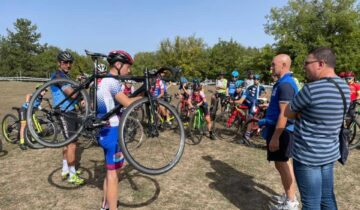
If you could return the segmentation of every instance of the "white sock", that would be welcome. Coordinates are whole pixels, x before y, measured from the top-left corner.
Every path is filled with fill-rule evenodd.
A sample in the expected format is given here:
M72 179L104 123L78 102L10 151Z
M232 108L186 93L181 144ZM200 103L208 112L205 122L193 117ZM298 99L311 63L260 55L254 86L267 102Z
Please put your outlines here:
M69 171L69 167L67 161L68 160L63 160L62 172L64 173L68 173Z
M76 171L75 166L69 166L70 177L71 177L76 174Z

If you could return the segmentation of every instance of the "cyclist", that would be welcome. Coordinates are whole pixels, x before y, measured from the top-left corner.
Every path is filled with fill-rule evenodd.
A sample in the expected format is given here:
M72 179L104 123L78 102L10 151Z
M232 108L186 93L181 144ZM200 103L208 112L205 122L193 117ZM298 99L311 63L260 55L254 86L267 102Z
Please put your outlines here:
M265 88L261 85L260 84L260 75L257 74L253 76L254 84L247 88L246 90L239 101L240 104L244 103L244 105L248 106L248 116L251 117L252 117L256 110L256 107L258 104L259 95L260 97L262 94L266 94L266 92ZM250 132L251 128L249 125L245 134L244 133L244 137L246 140L250 140Z
M245 84L245 88L247 89L249 87L254 84L254 78L253 80L254 74L255 73L251 70L249 70L248 73L248 78L244 80Z
M209 132L210 138L212 140L216 140L216 138L213 132L212 131L212 122L210 118L209 110L208 109L208 105L206 101L206 97L203 91L202 92L202 87L199 81L200 80L195 79L193 82L193 91L191 95L188 100L188 104L190 109L195 107L199 107L203 112L207 123L207 127ZM192 103L194 102L195 104Z
M188 82L188 80L184 77L182 76L180 79L180 83L178 92L179 93L175 94L179 96L181 101L183 100L187 100L188 99L190 94L191 94L191 87Z
M165 99L166 91L166 85L162 78L164 75L164 71L160 71L159 74L156 79L154 84L151 85L150 91L153 96L157 98ZM170 115L168 111L163 106L159 106L159 110L162 115L166 117L166 123L170 125L173 118L174 117L170 117Z
M134 93L135 89L135 87L133 85L133 81L131 80L126 80L125 79L124 84L121 85L121 89L124 94L128 96L133 93Z
M228 80L224 78L225 73L220 71L218 79L216 81L216 93L212 95L211 100L211 105L210 112L211 112L213 116L211 116L212 120L216 119L215 118L215 115L217 111L218 110L213 110L216 102L217 104L218 102L218 98L220 98L221 103L219 104L223 104L222 103L226 97L227 81Z
M80 171L76 171L75 167L76 155L76 144L77 143L73 142L63 148L63 165L61 175L63 180L67 179L69 183L76 185L81 185L85 183L83 179L78 176ZM78 125L73 119L76 119L77 115L74 111L75 109L75 104L70 104L72 101L68 100L59 107L64 111L67 112L66 116L63 116L59 119L62 123L64 130L64 134L65 138L70 134L68 133L76 132ZM65 78L71 80L68 74L71 69L74 58L69 52L65 51L61 51L57 56L58 64L58 69L51 75L51 79ZM51 90L53 101L55 106L60 103L65 99L67 95L70 95L73 91L72 87L65 85L63 86L51 86Z
M236 83L238 80L239 75L238 71L234 70L232 73L232 79L227 83L226 96L234 97L234 96L236 92L237 86L236 88Z
M20 131L19 136L20 138L19 145L22 150L26 150L27 148L27 147L24 140L24 136L26 124L26 114L30 99L31 99L32 94L27 94L25 98L26 98L26 101L22 106L20 110ZM45 95L47 90L45 90L41 92L41 96L37 98L36 99L34 103L34 108L41 108L40 106L42 101L42 97ZM37 84L35 90L36 88L36 90L42 86L42 84Z
M356 83L355 80L355 74L352 72L347 72L344 74L345 78L345 79L349 86L350 90L350 105L348 113L350 116L351 117L355 117L356 101L360 99L360 84ZM351 122L352 121L347 121L347 123Z
M344 72L340 72L338 76L343 79L345 79L345 77L346 73Z
M101 209L117 209L118 185L118 172L123 168L124 158L122 153L118 145L118 135L119 115L113 115L108 121L108 126L101 128L99 132L98 141L104 152L106 167L106 174L103 185L104 195L103 201ZM117 104L121 104L126 107L136 100L140 99L140 97L129 98L121 89L121 83L116 78L110 77L106 77L102 79L97 91L97 100L98 104L97 109L98 117L102 116L114 108ZM120 50L110 51L107 60L110 66L109 75L114 76L121 75L121 76L129 74L131 65L133 64L133 58L127 52Z
M240 106L242 105L242 101L240 101L242 96L243 95L245 90L244 91L245 83L241 80L239 80L235 82L236 90L232 98L233 102L236 106ZM241 109L239 109L235 108L232 112L228 120L226 125L227 127L231 127L231 125L235 119L238 113ZM244 114L245 116L245 113Z

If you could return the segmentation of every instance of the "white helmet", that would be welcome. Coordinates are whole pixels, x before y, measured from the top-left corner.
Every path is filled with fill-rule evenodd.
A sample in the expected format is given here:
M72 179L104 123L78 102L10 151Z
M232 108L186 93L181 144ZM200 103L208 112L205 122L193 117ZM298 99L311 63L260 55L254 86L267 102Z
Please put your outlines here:
M106 73L107 71L107 66L104 64L98 64L97 67L97 72L100 73Z

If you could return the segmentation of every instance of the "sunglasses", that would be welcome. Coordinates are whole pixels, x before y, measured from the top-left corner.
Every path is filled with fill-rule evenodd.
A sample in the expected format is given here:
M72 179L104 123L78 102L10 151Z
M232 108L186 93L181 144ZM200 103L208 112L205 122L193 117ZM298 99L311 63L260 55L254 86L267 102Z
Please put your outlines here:
M62 64L72 64L74 62L72 61L61 61Z

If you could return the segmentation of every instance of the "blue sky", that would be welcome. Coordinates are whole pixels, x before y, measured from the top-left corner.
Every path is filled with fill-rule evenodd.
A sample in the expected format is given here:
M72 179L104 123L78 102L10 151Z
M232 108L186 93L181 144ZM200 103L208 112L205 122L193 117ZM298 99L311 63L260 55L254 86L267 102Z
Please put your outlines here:
M207 44L211 46L218 42L219 38L226 40L232 38L245 46L261 47L268 43L274 43L273 38L264 32L265 16L269 14L272 7L283 7L288 0L161 0L96 0L64 0L60 1L42 0L2 0L0 10L0 35L7 35L6 28L13 30L13 24L17 18L27 18L38 26L38 30L42 35L40 43L48 43L63 49L69 48L83 54L84 49L106 53L114 49L123 49L129 51L133 56L136 52L157 50L160 42L166 38L172 39L176 36L195 36L204 39Z

